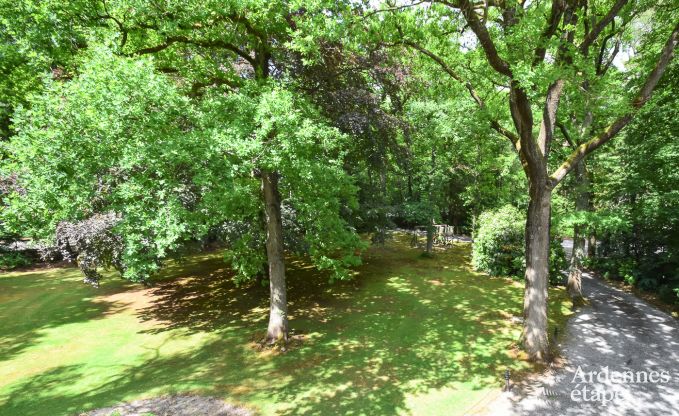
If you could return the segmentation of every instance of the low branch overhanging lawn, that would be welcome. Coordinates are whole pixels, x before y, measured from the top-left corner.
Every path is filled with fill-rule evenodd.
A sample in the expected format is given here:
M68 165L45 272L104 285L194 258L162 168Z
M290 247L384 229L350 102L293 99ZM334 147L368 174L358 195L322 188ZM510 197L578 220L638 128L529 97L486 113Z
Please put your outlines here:
M511 368L515 378L536 370L515 347L522 327L512 316L521 316L523 288L520 283L471 272L467 244L436 252L434 259L421 258L420 251L409 247L407 237L398 237L384 247L372 247L351 281L328 284L326 275L315 271L302 259L290 259L289 296L293 342L286 353L258 348L262 325L267 321L267 288L257 283L238 288L234 286L219 253L200 254L166 269L163 282L150 289L109 277L98 290L83 284L77 269L50 269L0 274L0 415L69 414L140 398L183 392L215 395L265 414L340 414L352 412L375 414L461 414L483 404L485 399L500 391L503 370ZM571 309L565 290L558 288L550 291L550 328L563 327Z

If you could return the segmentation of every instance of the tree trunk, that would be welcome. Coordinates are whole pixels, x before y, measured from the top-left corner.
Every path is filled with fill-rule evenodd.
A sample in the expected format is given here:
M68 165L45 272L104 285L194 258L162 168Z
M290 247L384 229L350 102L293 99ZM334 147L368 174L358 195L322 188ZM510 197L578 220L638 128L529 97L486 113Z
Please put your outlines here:
M262 190L265 207L267 237L266 242L270 287L270 316L266 339L268 343L274 343L281 340L287 341L288 329L284 254L281 216L280 197L278 187L278 173L263 171L261 175L262 181Z
M588 258L592 258L596 257L596 246L597 242L596 233L592 231L589 236L587 255Z
M522 337L522 343L531 360L538 361L544 361L548 359L547 312L549 257L549 248L551 197L551 191L543 184L530 184L530 198L526 226L526 261L524 307L524 327Z
M581 284L582 278L582 263L585 256L585 243L586 239L585 228L583 224L578 223L574 227L573 246L570 263L567 287L569 294L574 301L578 301L583 297ZM586 170L585 159L579 162L575 168L575 176L576 184L575 188L576 196L576 213L583 213L589 210L589 195L588 182Z
M434 234L435 228L431 225L429 225L426 230L426 254L430 256L433 254L433 246Z
M582 260L585 256L585 237L583 227L582 225L575 225L574 228L573 247L570 261L567 285L567 289L570 296L574 301L577 301L583 297L581 284L582 280Z

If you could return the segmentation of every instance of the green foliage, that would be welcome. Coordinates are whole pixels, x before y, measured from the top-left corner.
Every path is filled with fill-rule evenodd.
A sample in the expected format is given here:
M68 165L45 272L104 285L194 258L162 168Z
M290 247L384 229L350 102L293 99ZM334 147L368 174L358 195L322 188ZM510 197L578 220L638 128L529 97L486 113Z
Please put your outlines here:
M563 273L566 269L568 265L566 254L563 247L561 238L556 235L552 235L550 241L549 264L549 281L551 285L563 285L565 277L564 277Z
M479 227L475 235L472 253L472 265L477 270L485 272L493 276L508 276L523 279L525 270L525 214L509 204L496 210L483 212L479 218ZM565 254L559 238L553 238L550 243L549 270L550 283L554 285L562 284L563 280L562 272L566 266Z
M679 288L674 288L669 284L663 284L657 288L658 297L664 302L670 304L679 304Z
M402 8L355 2L268 2L259 0L212 2L149 2L133 0L46 2L0 0L0 136L15 135L2 151L11 155L2 176L18 174L23 193L4 194L2 224L6 230L48 241L60 222L80 223L98 214L115 213L123 218L112 232L123 241L122 261L126 277L144 281L187 242L218 234L230 249L226 256L241 281L261 272L264 239L258 172L275 170L280 176L287 251L311 255L317 267L333 270L336 278L344 278L363 246L353 229L382 232L394 224L411 226L435 220L473 229L480 213L506 205L523 206L527 203L526 185L515 149L488 125L511 126L506 76L490 71L484 49L458 30L463 21L458 9L441 4ZM659 277L633 280L648 288L668 284L678 263L677 233L676 97L677 64L667 74L663 90L642 110L638 121L614 154L598 158L595 176L601 180L595 195L601 202L597 212L570 214L565 200L555 202L555 228L564 233L578 223L600 234L609 257L626 257L634 251L635 265L615 273ZM573 10L579 17L555 30L570 36L541 36L550 2L527 3L508 31L492 24L486 29L518 85L523 86L531 103L537 104L557 78L565 82L559 121L593 115L594 125L573 135L577 142L629 109L629 97L653 63L654 54L639 54L622 69L615 66L606 71L568 48L581 42L587 20L580 5ZM655 52L676 19L676 10L641 1L620 12L617 23L591 45L590 57L611 58L615 51L639 45ZM498 272L518 275L524 260L508 242L505 250L481 256L502 258ZM570 150L557 131L548 162L552 169ZM403 39L423 46L453 70L447 70L415 49L396 47ZM559 244L552 244L551 264L555 270L563 266ZM503 21L497 6L489 5L483 19ZM587 6L593 16L605 13L610 1ZM518 242L517 232L506 234L486 238ZM629 19L638 17L653 30L641 31ZM534 59L538 45L553 59ZM468 94L471 86L484 101L481 105ZM371 13L375 7L386 7L383 13Z
M519 210L512 206L507 205L495 211L486 211L479 216L479 227L475 235L472 254L472 265L477 270L486 272L492 276L506 276L521 277L524 270L525 218Z
M85 46L87 29L83 17L87 15L88 1L71 0L67 2L45 1L24 1L0 0L0 139L5 140L12 135L11 118L15 109L26 104L30 95L42 89L41 77L47 70L54 78L67 77L76 50Z
M13 193L6 200L10 205L2 215L8 228L49 242L58 224L63 221L81 221L99 213L114 212L123 218L113 231L124 239L121 263L125 263L125 277L134 280L145 280L158 269L158 261L166 257L183 240L198 232L208 224L213 212L199 197L209 189L204 178L219 172L226 184L227 164L211 153L210 143L198 136L193 126L191 108L164 76L156 74L149 60L136 60L116 57L104 49L96 49L82 67L80 75L71 82L47 80L46 92L31 98L31 107L19 111L14 118L18 135L5 146L11 158L5 169L18 174L23 194Z
M642 109L636 120L628 127L623 138L596 159L596 181L594 190L597 201L597 213L592 216L592 226L600 242L596 258L590 261L591 266L609 276L648 291L657 291L662 298L674 302L673 290L679 288L679 232L679 141L679 87L679 66L675 62L668 70L651 101Z
M12 252L0 251L0 270L11 270L16 268L28 266L32 263L32 260L24 254L16 252Z
M150 59L119 58L102 47L91 52L74 80L66 82L46 80L46 92L31 98L31 106L18 112L15 119L18 134L5 147L12 159L4 166L6 173L17 173L23 193L15 192L4 197L9 207L2 213L6 229L48 241L62 221L82 221L103 213L116 213L121 219L111 232L123 239L120 262L126 279L145 280L158 271L163 261L189 241L199 239L228 221L259 225L261 202L257 172L268 170L280 173L282 202L291 208L296 231L304 242L301 252L309 254L318 268L332 270L334 278L347 278L347 267L360 263L356 252L364 246L340 215L356 208L354 184L342 168L344 135L326 124L309 103L276 85L254 84L224 98L223 94L209 95L198 105L188 100L166 76L157 73ZM263 237L244 232L228 242L231 250L227 256L242 281L262 271Z
M424 201L419 201L417 202L408 202L403 204L396 215L397 221L402 224L408 227L421 226L427 226L432 224L432 222L441 222L440 211L431 203Z
M258 85L242 92L224 97L215 95L205 99L202 109L201 129L210 136L224 153L229 153L237 163L232 166L248 189L238 201L240 208L229 213L231 219L256 221L259 211L258 182L245 178L253 172L270 171L278 172L281 178L280 187L283 206L286 210L286 241L301 240L302 244L287 248L309 254L317 268L333 270L332 278L343 279L348 277L347 267L359 264L360 258L355 254L365 246L340 214L350 215L357 207L355 186L351 178L343 169L344 147L347 137L327 124L311 104L292 92L274 85ZM253 248L253 233L243 233L232 245L228 258L244 280L252 275L262 264L262 252ZM214 198L224 198L221 194Z

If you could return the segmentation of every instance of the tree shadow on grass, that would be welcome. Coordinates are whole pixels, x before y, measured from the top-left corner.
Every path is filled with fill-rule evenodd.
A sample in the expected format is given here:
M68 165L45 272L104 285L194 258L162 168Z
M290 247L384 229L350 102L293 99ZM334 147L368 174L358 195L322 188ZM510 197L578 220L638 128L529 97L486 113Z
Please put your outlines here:
M94 365L63 365L11 385L0 415L72 414L78 411L113 405L122 401L177 392L196 392L219 396L254 407L263 413L288 415L421 413L422 406L438 406L443 414L462 412L474 402L474 393L500 385L502 371L509 367L517 371L530 366L508 353L520 328L508 318L521 313L522 287L468 271L468 249L459 247L441 253L434 259L421 259L418 251L397 245L370 250L353 281L327 285L328 276L309 267L301 258L288 261L290 326L304 337L304 342L284 354L250 348L252 335L264 333L268 309L268 289L255 285L237 289L217 255L175 266L166 276L185 276L180 279L168 280L151 290L150 303L136 311L139 319L158 322L152 328L144 327L155 336L167 331L180 334L209 334L210 338L177 351L159 350L133 365L107 372ZM430 393L441 389L447 393L435 403L428 403ZM411 402L417 396L424 397L424 405Z
M468 391L498 387L505 367L522 368L526 363L516 361L507 353L515 337L509 325L498 312L517 313L521 304L520 292L500 280L479 282L480 287L467 280L460 270L422 271L430 267L400 267L400 274L390 269L390 265L376 261L371 264L370 274L383 282L372 282L379 286L356 295L342 306L355 313L348 314L336 313L320 328L311 320L302 324L323 333L322 337L310 347L302 350L295 359L302 364L302 369L294 369L294 362L279 361L279 368L294 372L290 382L276 392L280 402L296 403L281 413L288 415L357 414L395 414L399 412L421 412L408 399L446 388ZM442 407L437 414L445 414L453 410L462 411L472 403L465 403L463 394L455 399L437 404ZM381 278L375 270L385 270ZM339 304L333 310L343 309Z
M492 279L470 272L467 265L468 249L459 247L440 254L436 259L420 259L419 251L394 246L372 250L352 281L327 285L328 276L315 270L301 259L288 259L288 275L290 324L295 332L304 334L305 344L287 353L267 358L275 368L268 377L268 393L279 403L289 403L292 407L279 409L281 414L391 414L406 408L408 397L460 383L465 390L499 386L505 368L524 369L529 365L507 353L518 335L516 326L507 317L521 314L522 290L504 280ZM226 331L246 342L255 334L264 331L268 309L267 287L236 288L222 266L210 272L194 273L192 277L164 284L154 291L155 300L140 316L162 322L163 326L153 331L182 328L188 331ZM248 395L235 394L239 399L248 401Z
M213 341L193 350L168 356L156 355L138 365L129 366L123 371L108 377L98 377L95 368L86 368L81 365L65 365L53 368L14 386L5 399L5 403L0 409L0 415L5 416L72 415L98 408L114 405L133 398L174 394L184 391L194 391L198 393L205 390L205 385L199 381L208 377L214 386L210 390L211 395L219 391L218 385L234 383L238 378L259 379L266 376L264 366L241 366L247 359L247 351L237 347L237 343L227 338ZM81 380L98 379L98 383L87 386L80 385ZM228 357L229 362L225 362L224 357Z
M236 331L240 329L256 329L264 336L269 309L269 286L258 281L236 285L233 280L233 274L217 252L209 255L195 257L183 263L169 267L163 273L157 285L150 292L152 299L148 306L138 311L138 315L142 321L155 321L161 323L148 331L154 333L178 329L191 333L209 331ZM317 271L303 259L297 258L286 259L287 269L288 304L292 323L296 313L317 315L319 302L335 297L338 287L343 290L342 296L348 295L351 290L359 290L360 282L352 281L328 285L328 275Z
M159 282L150 292L152 299L149 305L137 313L142 321L156 321L160 324L147 331L155 333L178 329L191 333L209 331L236 330L256 324L260 324L267 317L268 307L268 288L256 282L237 286L233 281L233 274L217 252L209 255L195 256L185 262L168 267L163 273L166 280Z
M99 290L83 283L80 271L74 268L59 268L59 269L9 273L0 278L0 321L2 325L0 332L0 362L8 361L36 343L41 336L41 331L72 323L83 322L98 318L107 313L115 313L118 307L110 302L95 302L94 297L117 292L127 284L120 281L107 281Z

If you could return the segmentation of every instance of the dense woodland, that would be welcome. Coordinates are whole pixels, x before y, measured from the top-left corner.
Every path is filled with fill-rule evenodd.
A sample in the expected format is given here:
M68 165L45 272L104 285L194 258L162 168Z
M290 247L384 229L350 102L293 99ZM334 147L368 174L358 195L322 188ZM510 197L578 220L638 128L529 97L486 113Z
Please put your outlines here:
M318 269L330 271L331 280L348 279L368 244L381 244L393 228L426 229L432 238L432 223L454 225L457 233L474 237L474 266L487 273L525 280L523 347L537 361L548 358L547 284L567 284L572 297L580 297L580 277L584 267L657 294L667 303L679 303L679 63L673 58L679 38L679 9L675 1L584 0L398 1L208 1L82 0L34 2L1 0L0 9L0 134L2 140L1 229L5 242L27 238L40 243L43 259L74 259L90 283L98 284L101 268L114 268L126 279L149 283L168 260L211 247L226 247L225 258L240 283L258 279L270 286L270 315L267 337L271 342L287 339L286 252L308 257ZM25 264L22 254L6 249L1 258L5 268ZM565 236L573 239L574 254L567 264L560 243Z

